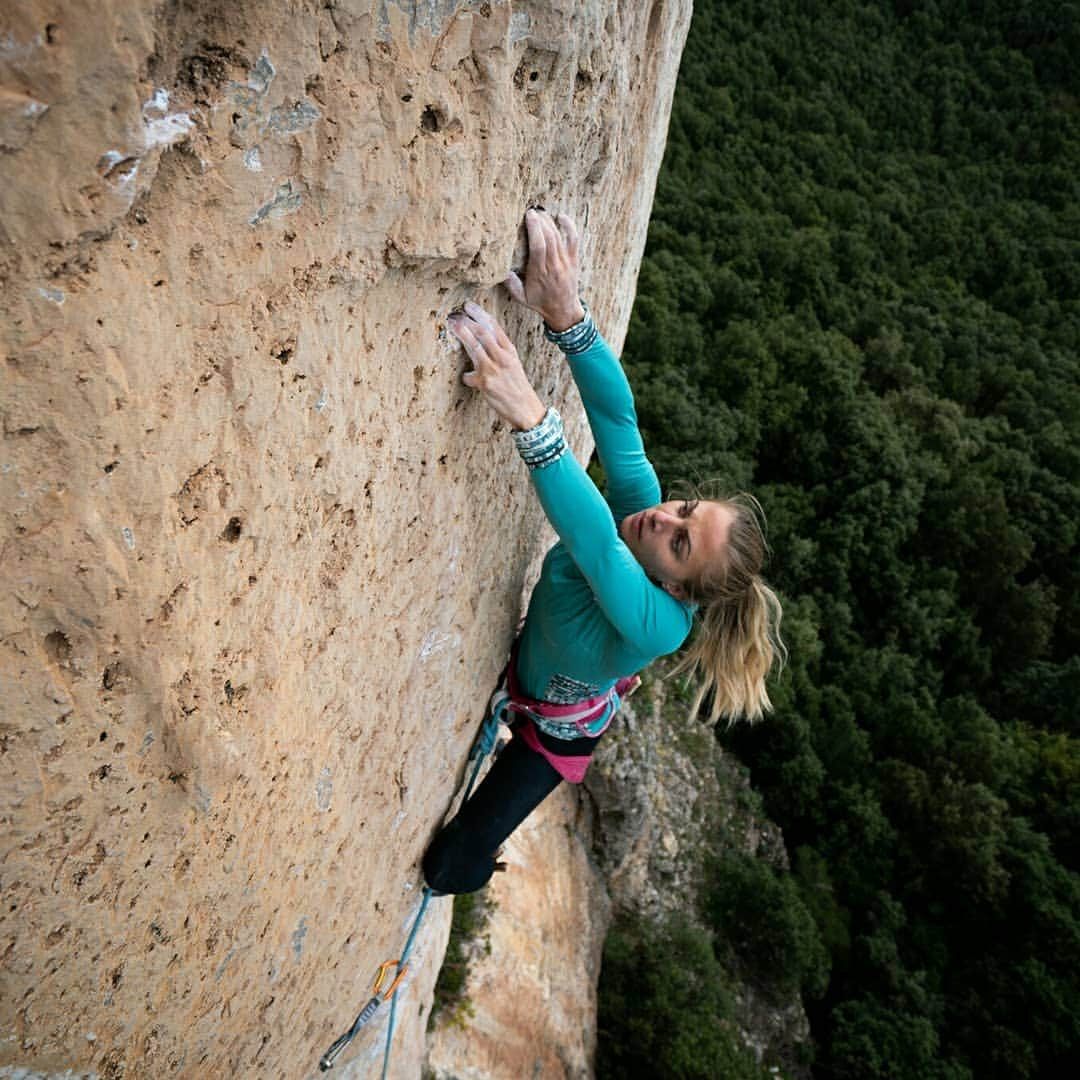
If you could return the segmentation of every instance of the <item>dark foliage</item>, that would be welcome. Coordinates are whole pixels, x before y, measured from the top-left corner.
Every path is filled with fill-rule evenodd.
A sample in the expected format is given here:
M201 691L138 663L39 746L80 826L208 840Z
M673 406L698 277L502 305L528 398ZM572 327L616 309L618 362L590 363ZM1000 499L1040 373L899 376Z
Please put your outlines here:
M766 1076L742 1046L737 1032L730 1022L730 995L723 967L716 961L708 934L677 918L656 929L646 923L623 919L611 929L605 943L599 1001L599 1040L596 1067L599 1080L654 1080L658 1075L677 1080L749 1080Z
M774 718L724 737L746 763L797 859L799 890L830 953L827 989L804 925L773 929L760 919L749 936L819 998L807 995L822 1077L1029 1077L1063 1075L1080 1053L1080 544L1080 7L1048 3L799 3L789 0L696 4L625 355L648 445L664 482L718 476L759 496L770 517L771 579L783 594L792 662L776 689Z

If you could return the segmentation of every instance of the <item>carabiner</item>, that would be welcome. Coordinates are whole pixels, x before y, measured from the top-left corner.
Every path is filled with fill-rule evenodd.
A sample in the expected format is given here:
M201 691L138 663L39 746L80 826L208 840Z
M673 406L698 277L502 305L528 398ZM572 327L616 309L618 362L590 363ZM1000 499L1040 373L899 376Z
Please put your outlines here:
M395 991L408 969L407 965L401 967L392 983L384 992L380 993L380 987L386 977L386 973L390 967L399 964L399 960L388 960L380 965L373 989L373 994L381 999L391 996Z

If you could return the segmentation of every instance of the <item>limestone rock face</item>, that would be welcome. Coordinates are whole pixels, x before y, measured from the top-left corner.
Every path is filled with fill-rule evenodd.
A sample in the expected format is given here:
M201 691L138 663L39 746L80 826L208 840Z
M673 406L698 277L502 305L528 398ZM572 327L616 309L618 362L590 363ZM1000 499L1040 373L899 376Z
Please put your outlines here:
M0 770L0 1068L119 1077L313 1076L320 1055L368 999L376 965L398 954L420 899L417 861L455 791L483 701L505 657L527 573L549 536L506 431L460 382L463 360L444 332L447 313L472 297L502 316L544 398L562 409L577 453L590 450L578 399L534 315L513 309L496 284L521 256L521 213L535 202L570 213L583 227L584 290L613 345L625 333L690 1L642 3L433 0L99 0L24 0L0 13L0 309L4 363L0 388ZM435 902L416 944L399 1011L392 1076L417 1077L432 983L447 929L449 901ZM371 1075L385 1023L386 1007L337 1065L338 1075Z
M721 754L707 729L703 729L675 700L662 710L663 688L650 700L651 685L624 707L598 748L586 779L586 789L595 813L594 841L599 863L616 909L658 921L676 912L692 911L703 883L705 853L717 843L713 831L723 816L728 791L722 790L715 765Z
M508 872L494 876L487 892L492 908L485 935L484 949L471 961L467 986L468 1007L462 1021L442 1017L430 1039L427 1066L435 1080L488 1080L533 1077L583 1078L591 1076L596 1043L596 989L603 943L609 921L610 905L604 883L590 858L591 820L575 789L563 784L507 841L503 853Z

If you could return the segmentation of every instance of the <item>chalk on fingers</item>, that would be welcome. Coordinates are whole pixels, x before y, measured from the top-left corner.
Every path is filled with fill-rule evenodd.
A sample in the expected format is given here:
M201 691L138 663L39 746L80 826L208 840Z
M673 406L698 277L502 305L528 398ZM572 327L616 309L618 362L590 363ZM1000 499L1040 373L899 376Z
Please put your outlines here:
M565 213L560 213L557 219L558 223L564 234L566 239L568 249L571 255L576 255L578 250L579 242L579 235L575 224L571 218Z
M502 283L514 300L525 305L526 299L523 284L517 272L512 269Z

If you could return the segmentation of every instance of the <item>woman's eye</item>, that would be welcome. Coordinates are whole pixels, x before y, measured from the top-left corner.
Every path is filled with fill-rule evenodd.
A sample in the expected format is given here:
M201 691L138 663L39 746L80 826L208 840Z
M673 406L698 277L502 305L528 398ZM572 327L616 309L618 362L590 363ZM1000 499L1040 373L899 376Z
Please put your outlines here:
M696 500L692 502L688 500L689 501L684 501L680 509L680 516L687 517L691 515L696 508L697 504Z

